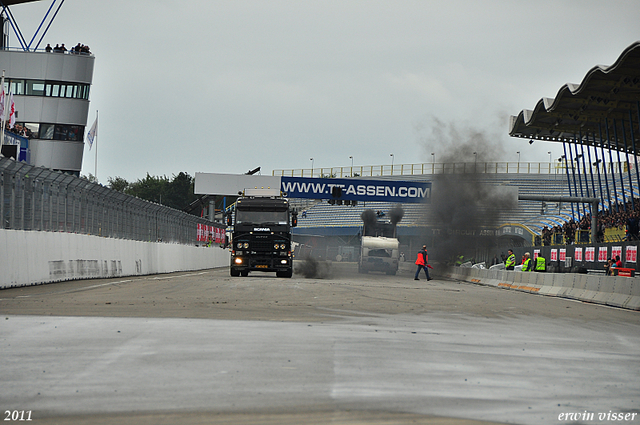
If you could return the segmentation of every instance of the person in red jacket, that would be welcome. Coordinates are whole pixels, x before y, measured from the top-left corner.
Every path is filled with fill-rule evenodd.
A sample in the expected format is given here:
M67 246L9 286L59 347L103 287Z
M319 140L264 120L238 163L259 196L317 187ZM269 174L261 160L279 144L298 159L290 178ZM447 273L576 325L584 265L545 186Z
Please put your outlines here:
M418 267L415 275L414 280L419 280L419 275L421 270L424 269L426 276L428 281L431 280L428 270L428 256L427 252L426 245L423 245L422 250L418 252L417 259L415 263Z

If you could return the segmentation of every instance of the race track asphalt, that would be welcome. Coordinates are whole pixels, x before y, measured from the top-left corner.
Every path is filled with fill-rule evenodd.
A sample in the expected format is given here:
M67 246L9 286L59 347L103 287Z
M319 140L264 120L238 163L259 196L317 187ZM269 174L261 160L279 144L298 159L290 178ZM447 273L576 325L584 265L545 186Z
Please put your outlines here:
M407 264L398 275L358 274L354 263L332 263L324 278L306 278L297 274L287 280L268 273L231 278L226 269L60 283L0 291L2 362L0 369L0 406L6 418L14 412L30 412L33 424L420 424L443 425L512 423L523 424L598 423L598 414L622 413L627 419L616 423L640 423L640 313L563 299L439 279L413 281L413 268Z

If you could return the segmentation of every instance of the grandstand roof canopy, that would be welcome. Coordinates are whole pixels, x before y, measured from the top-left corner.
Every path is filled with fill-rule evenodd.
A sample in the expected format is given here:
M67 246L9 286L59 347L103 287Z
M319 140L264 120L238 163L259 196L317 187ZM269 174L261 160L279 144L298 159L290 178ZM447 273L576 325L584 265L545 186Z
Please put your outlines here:
M35 2L36 1L41 1L39 0L0 0L0 3L3 5L8 6L18 4Z
M634 153L640 148L640 130L638 124L640 117L640 42L636 42L625 49L612 66L596 66L589 71L580 84L566 84L560 88L555 98L543 98L538 102L533 110L523 110L516 116L510 116L509 136L536 140L559 141L575 141L583 144L608 147L608 139L611 143L611 148Z

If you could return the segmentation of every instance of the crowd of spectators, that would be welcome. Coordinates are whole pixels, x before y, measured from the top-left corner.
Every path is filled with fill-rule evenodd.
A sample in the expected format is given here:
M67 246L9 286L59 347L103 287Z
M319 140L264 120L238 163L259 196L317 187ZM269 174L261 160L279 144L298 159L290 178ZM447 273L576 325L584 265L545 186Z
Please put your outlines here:
M71 54L87 54L87 55L91 54L89 46L83 44L79 43L75 46L68 52ZM56 44L54 48L48 43L45 49L46 52L59 53L65 53L69 50L66 48L64 43L60 44Z
M626 231L626 240L640 240L640 200L634 200L634 202L620 203L611 206L611 208L598 212L597 221L598 225L597 234L597 242L603 242L605 230L609 228L616 228ZM573 244L577 242L588 242L591 229L591 214L587 213L577 222L571 218L562 225L556 225L550 228L545 225L542 230L542 241L545 246L562 243L563 236L565 244Z
M25 126L16 123L14 127L10 127L10 126L9 122L5 122L5 130L13 133L20 136L30 139L34 137L34 135L31 130L30 130Z

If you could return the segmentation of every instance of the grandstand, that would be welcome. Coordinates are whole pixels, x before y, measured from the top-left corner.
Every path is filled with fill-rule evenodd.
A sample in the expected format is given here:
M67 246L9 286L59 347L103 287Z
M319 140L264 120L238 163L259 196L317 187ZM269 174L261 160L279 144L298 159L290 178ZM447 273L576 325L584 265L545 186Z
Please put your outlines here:
M346 236L357 233L362 224L360 216L365 209L371 209L385 212L393 208L396 204L383 202L361 203L355 206L333 205L326 202L318 201L312 204L302 204L294 200L292 204L305 213L299 215L297 234L311 234L327 236L334 235ZM544 174L462 174L455 177L472 180L477 183L489 186L506 186L517 187L522 194L539 194L541 189L546 193L553 194L569 194L568 187L562 175ZM404 204L405 215L399 225L399 233L404 234L410 234L414 228L431 228L436 226L431 216L432 204ZM520 201L516 207L503 211L498 224L513 222L523 223L540 214L540 203L531 201ZM398 177L379 177L383 179L392 179L433 181L434 175L415 175ZM570 205L563 206L561 214L568 219L570 215Z

